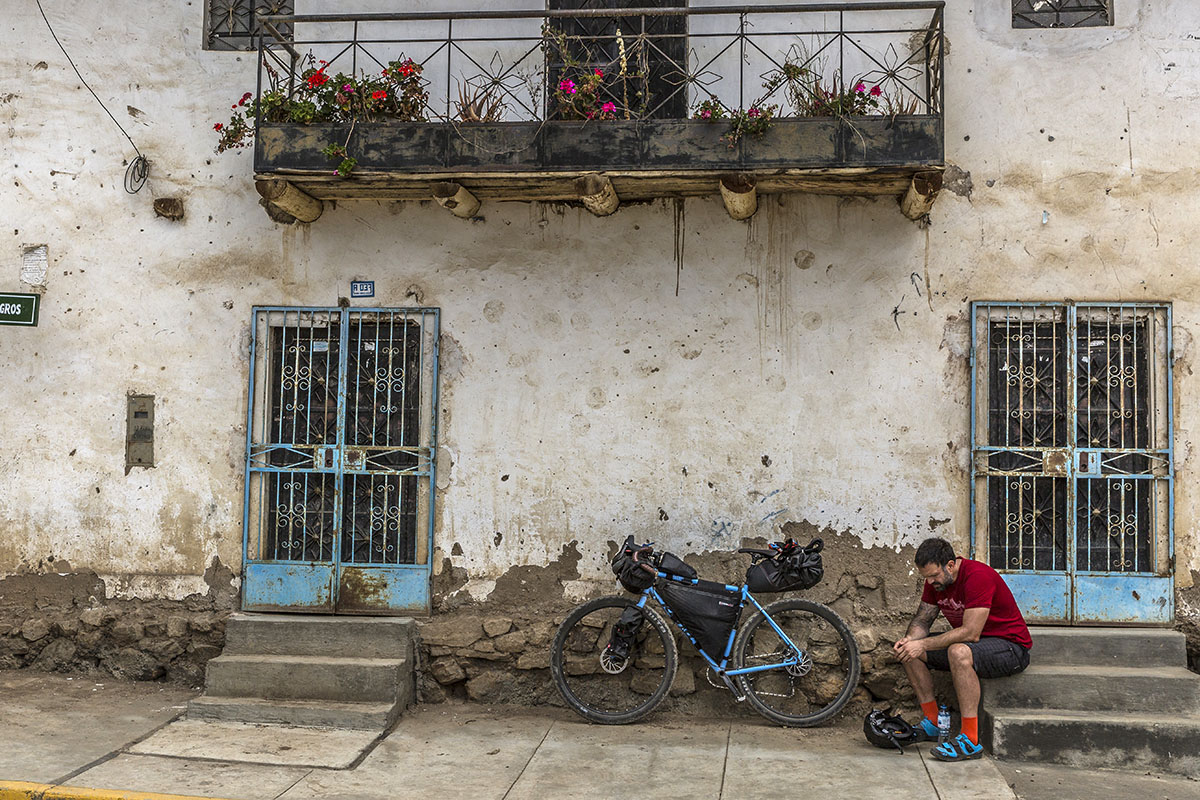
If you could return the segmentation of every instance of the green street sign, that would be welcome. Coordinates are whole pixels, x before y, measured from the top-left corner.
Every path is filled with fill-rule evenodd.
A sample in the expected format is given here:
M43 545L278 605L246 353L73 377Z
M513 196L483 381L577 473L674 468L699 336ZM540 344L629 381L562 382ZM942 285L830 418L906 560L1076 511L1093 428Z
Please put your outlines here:
M0 325L17 326L37 326L40 302L40 294L28 294L0 293Z

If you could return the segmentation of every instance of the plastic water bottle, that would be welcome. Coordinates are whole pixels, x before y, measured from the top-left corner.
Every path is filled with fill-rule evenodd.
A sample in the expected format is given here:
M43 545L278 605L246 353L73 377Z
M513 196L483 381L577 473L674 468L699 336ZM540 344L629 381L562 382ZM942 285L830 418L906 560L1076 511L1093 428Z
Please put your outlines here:
M945 743L949 737L950 731L950 714L948 708L944 705L939 705L938 714L939 743Z

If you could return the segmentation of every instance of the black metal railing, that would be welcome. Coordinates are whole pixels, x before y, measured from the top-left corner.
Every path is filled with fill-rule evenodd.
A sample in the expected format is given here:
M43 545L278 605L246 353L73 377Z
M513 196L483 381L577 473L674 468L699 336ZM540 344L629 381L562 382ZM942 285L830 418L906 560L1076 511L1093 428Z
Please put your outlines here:
M305 15L267 15L260 18L267 33L260 42L258 107L273 108L274 118L260 113L258 121L353 123L389 120L438 123L529 122L576 119L604 121L695 118L740 118L748 124L765 114L775 118L926 115L940 118L943 106L943 2L870 2L759 6L665 7Z

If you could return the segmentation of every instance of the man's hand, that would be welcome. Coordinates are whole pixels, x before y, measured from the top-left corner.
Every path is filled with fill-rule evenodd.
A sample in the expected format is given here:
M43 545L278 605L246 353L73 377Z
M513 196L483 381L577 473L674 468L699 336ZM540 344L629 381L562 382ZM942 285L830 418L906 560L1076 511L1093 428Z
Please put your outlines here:
M894 652L901 663L906 663L914 659L918 659L926 650L924 639L917 639L907 636L896 642L893 647Z

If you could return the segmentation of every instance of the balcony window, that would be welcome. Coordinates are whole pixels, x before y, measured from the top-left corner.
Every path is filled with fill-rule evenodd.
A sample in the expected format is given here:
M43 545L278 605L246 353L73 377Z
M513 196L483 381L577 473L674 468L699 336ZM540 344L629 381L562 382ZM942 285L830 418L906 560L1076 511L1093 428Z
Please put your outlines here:
M1112 0L1021 0L1012 0L1012 28L1056 28L1112 26Z
M562 55L579 65L599 70L615 78L608 91L615 106L644 118L681 118L687 116L687 16L683 14L616 16L594 15L550 19L550 27L559 34L567 52L563 54L553 47L548 54L547 75L551 95L567 71ZM688 0L549 0L551 11L576 10L590 12L628 8L686 9Z
M293 10L293 0L206 0L204 25L205 35L204 49L245 51L256 50L258 46L258 38L264 31L258 19L259 15L276 14L291 14ZM286 23L277 28L282 35L291 35L291 26Z

